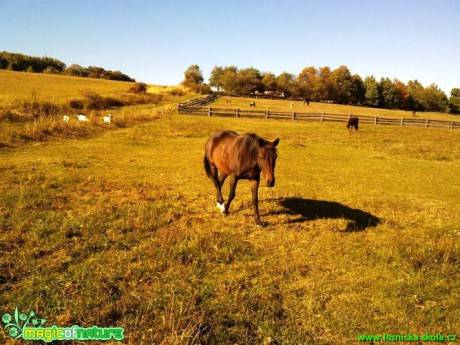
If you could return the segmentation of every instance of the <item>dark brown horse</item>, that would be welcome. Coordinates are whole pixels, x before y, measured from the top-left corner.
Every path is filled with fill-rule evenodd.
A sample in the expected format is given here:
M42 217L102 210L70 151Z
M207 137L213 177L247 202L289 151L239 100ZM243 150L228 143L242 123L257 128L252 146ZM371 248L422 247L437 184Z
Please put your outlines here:
M266 180L267 187L273 187L275 183L274 169L277 156L277 151L276 147L279 143L279 139L270 142L254 134L249 134L239 135L232 131L222 131L214 134L209 138L205 146L204 166L207 174L213 181L217 192L217 207L227 216L230 205L235 196L236 187L238 180L243 179L250 180L255 220L257 224L261 224L258 206L258 190L261 171L264 175ZM230 190L227 202L225 204L221 191L222 186L227 176L230 176Z
M350 130L355 129L353 130L358 131L359 123L359 118L357 116L351 115L348 120L347 125L347 129Z

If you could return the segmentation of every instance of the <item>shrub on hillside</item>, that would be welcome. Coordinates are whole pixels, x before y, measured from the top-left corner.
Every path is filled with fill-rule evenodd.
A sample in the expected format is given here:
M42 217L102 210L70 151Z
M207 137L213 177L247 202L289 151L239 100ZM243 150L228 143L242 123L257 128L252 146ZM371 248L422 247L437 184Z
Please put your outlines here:
M128 91L128 92L140 94L145 94L147 91L147 85L144 83L135 83Z
M86 91L83 93L84 97L83 101L84 105L85 110L101 110L105 109L105 103L104 98L95 92L91 91Z
M127 105L133 105L152 104L157 104L163 99L163 95L161 94L149 94L145 93L147 94L127 94L123 95L121 99L124 104Z
M196 84L187 87L193 92L204 95L207 94L209 94L211 90L208 84Z
M105 97L104 99L104 103L105 109L109 109L115 107L121 107L125 105L123 101L119 99L112 97Z
M171 89L173 90L168 91L169 94L173 96L183 96L185 93L185 91L181 89L176 87L177 88Z
M84 102L80 99L74 99L69 102L70 109L71 108L77 110L83 110L84 108Z
M9 109L4 109L0 111L0 123L1 121L12 122L26 122L29 120L26 116L22 116L19 114L14 112Z

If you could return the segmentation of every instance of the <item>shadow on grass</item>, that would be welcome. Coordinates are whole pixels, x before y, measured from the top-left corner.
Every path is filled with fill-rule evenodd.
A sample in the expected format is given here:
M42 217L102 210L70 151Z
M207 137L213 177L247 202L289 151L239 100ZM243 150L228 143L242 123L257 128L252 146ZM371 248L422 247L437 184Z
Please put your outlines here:
M374 227L380 223L380 219L377 217L367 212L357 209L353 209L337 202L306 199L293 197L291 198L282 198L278 199L278 203L286 209L287 209L287 213L294 215L300 215L300 217L289 221L291 223L302 222L319 219L344 219L348 220L348 223L345 232L353 232L362 231L369 227Z

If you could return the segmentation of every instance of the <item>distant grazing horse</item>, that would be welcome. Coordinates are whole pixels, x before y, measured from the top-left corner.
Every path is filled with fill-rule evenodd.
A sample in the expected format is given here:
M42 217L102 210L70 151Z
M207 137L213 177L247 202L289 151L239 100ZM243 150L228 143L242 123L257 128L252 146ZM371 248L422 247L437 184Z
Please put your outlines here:
M352 115L352 116L349 117L347 124L347 128L348 130L352 130L354 128L355 131L358 131L359 119L358 117Z
M249 105L255 107L256 105L256 103L254 102L250 102Z
M232 131L222 131L214 134L209 138L205 146L204 167L208 176L213 180L217 193L217 207L227 216L230 205L235 196L236 187L238 180L243 179L250 180L255 220L256 224L261 224L258 206L258 190L260 178L260 173L263 172L268 187L273 187L275 183L274 169L277 157L277 151L276 147L279 142L278 138L272 142L264 139L254 134L247 134L239 135ZM230 176L230 190L227 202L225 204L221 191L222 186L227 176Z

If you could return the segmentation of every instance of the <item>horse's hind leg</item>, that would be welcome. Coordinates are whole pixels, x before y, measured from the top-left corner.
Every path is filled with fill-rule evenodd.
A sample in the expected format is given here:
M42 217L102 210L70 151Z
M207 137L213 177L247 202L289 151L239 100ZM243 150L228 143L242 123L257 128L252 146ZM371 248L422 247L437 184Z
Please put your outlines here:
M221 190L224 183L228 175L224 173L219 171L218 174L218 179L217 198L217 202L222 205L222 210L223 212L223 207L224 201Z
M214 166L215 172L215 174L213 170L212 173L212 177L217 193L217 202L216 204L218 208L219 208L221 212L224 212L224 201L221 190L223 184L227 176L226 174L219 171Z
M226 204L225 205L224 214L226 214L227 216L229 209L230 205L235 196L236 192L236 184L237 186L238 179L235 175L231 175L230 178L230 187L229 196Z

